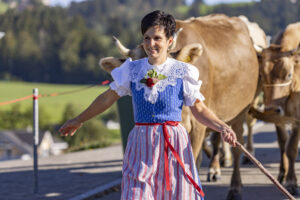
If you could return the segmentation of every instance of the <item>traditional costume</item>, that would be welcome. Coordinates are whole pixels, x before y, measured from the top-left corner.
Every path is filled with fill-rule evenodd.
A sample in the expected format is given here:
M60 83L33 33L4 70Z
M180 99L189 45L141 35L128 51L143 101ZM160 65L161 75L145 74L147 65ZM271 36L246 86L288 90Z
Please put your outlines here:
M111 72L114 81L110 85L111 89L117 92L119 96L131 95L134 109L134 118L136 125L130 133L123 161L122 195L120 199L125 200L131 199L136 200L200 200L204 197L193 156L191 146L188 134L184 127L180 124L182 107L183 105L192 106L197 98L203 102L204 98L200 91L201 81L198 81L199 73L196 67L192 65L171 58L167 58L163 64L156 66L149 64L148 58L133 61L129 58L122 65Z

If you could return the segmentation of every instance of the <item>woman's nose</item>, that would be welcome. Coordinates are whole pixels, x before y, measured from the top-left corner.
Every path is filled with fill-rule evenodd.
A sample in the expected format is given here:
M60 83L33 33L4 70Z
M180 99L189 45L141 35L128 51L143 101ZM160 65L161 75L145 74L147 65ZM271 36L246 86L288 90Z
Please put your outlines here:
M155 45L155 41L152 39L149 40L149 45L152 46L154 46Z

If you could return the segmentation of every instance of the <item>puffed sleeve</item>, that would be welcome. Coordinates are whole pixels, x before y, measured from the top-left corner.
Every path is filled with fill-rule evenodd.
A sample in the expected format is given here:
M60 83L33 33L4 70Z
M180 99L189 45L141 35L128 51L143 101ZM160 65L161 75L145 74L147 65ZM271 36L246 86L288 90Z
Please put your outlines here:
M131 62L132 62L131 58L129 58L119 67L118 67L111 71L111 75L114 81L110 84L110 88L116 92L120 97L127 95L131 95L130 84L130 80L129 75L130 71L129 67Z
M195 66L191 65L188 64L186 69L187 69L185 76L183 78L183 85L184 101L184 105L188 106L192 106L196 100L197 99L201 100L199 101L203 101L205 100L204 96L200 93L200 89L202 82L201 80L198 80L199 76L199 72L197 68Z

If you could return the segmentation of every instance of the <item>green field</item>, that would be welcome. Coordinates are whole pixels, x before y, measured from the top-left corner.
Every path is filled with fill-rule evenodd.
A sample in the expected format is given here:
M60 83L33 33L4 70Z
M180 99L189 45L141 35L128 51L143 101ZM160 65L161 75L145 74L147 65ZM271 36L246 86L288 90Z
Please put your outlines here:
M67 104L72 104L79 109L76 109L78 114L85 108L100 94L106 90L109 86L99 86L89 87L92 85L72 85L52 84L36 83L22 82L0 81L0 111L8 111L12 109L14 105L19 105L21 112L32 108L33 101L31 97L28 99L18 102L5 105L1 105L1 103L32 95L33 88L38 88L39 94L48 95L56 93L69 93L56 96L52 96L40 97L38 101L40 110L40 117L42 111L46 117L47 115L47 125L61 124L63 113ZM120 130L108 130L100 124L98 125L93 133L104 134L101 140L95 140L84 142L70 148L69 151L75 151L93 148L105 147L112 144L121 142ZM112 107L102 114L115 112ZM87 127L92 128L90 123ZM115 110L115 105L113 105Z
M33 88L38 88L39 94L46 94L59 93L77 90L84 89L80 91L68 94L50 97L45 97L39 98L39 107L49 115L49 123L57 123L61 121L62 114L66 105L70 103L74 104L78 106L78 110L82 110L88 106L94 99L96 97L107 89L108 89L108 86L95 86L91 88L86 89L89 85L72 85L52 84L36 83L22 82L0 81L0 103L12 100L21 98L32 94ZM0 106L0 110L10 109L15 104L20 104L22 111L29 107L32 107L32 98L26 100L11 104L5 105Z
M7 4L0 1L0 14L1 14L5 13L8 8L8 5Z

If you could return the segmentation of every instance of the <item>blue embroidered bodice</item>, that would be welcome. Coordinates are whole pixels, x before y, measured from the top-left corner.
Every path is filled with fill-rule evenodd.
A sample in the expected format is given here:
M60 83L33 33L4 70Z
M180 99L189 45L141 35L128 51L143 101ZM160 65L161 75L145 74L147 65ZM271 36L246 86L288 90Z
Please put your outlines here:
M135 122L152 123L162 122L169 121L181 121L181 112L183 104L183 84L182 79L178 78L175 86L168 85L163 92L158 92L158 96L156 101L154 104L144 99L144 89L138 90L136 88L136 83L131 83L132 97L133 104L134 110L134 114Z
M181 121L181 111L183 105L192 106L196 99L204 100L204 98L200 92L201 81L198 81L199 73L197 68L187 63L185 63L169 58L162 65L156 66L150 65L147 57L142 59L133 61L129 59L118 68L114 69L111 73L114 80L110 85L111 89L116 91L119 96L130 95L132 96L135 122L146 123L153 123L169 121ZM154 69L159 74L166 76L168 78L158 81L151 89L145 84L140 82L150 69Z

